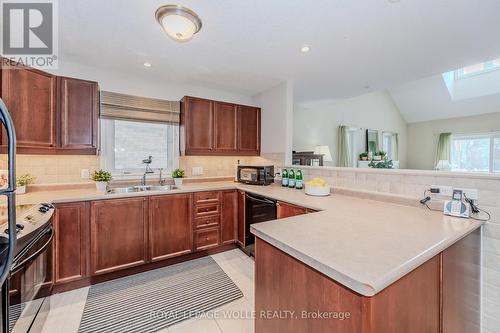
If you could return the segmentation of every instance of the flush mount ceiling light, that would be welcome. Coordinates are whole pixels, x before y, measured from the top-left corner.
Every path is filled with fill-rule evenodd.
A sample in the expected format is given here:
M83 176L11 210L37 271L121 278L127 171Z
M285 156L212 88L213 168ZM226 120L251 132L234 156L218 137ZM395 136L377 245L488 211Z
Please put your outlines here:
M305 45L300 48L300 52L305 53L306 53L310 51L310 46Z
M144 62L143 66L144 64L144 67L148 68L152 67L152 64L148 62Z
M182 42L190 40L202 27L202 22L195 12L187 8L176 5L167 5L157 8L155 15L156 19L168 36L177 41Z

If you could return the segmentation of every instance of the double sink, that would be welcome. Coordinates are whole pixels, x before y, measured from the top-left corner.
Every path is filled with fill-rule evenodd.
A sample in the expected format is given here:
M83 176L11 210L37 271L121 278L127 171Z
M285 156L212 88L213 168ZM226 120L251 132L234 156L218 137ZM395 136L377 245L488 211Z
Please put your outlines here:
M154 191L163 192L167 192L172 190L179 189L173 185L146 185L144 186L138 186L122 187L112 188L107 190L105 194L120 194L127 193L148 192Z

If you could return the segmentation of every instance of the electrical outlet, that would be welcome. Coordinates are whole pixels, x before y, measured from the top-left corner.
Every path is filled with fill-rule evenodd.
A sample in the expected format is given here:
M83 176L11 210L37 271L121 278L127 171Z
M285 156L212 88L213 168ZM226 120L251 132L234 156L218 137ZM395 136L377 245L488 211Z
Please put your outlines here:
M192 167L192 171L191 172L192 176L199 176L203 175L203 167L201 166L197 166L199 167Z
M90 177L90 170L88 169L81 169L81 179L89 179Z
M453 193L453 187L451 186L436 185L432 185L430 186L431 192L434 196L445 197L451 197Z

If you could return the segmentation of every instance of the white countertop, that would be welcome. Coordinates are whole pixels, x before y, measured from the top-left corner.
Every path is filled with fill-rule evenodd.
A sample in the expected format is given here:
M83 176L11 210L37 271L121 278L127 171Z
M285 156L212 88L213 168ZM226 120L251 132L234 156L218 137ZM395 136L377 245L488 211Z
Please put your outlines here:
M235 188L320 211L315 213L251 225L251 233L358 293L367 296L372 296L444 250L479 227L481 222L470 219L462 219L445 216L441 213L430 211L424 208L359 198L334 193L328 197L313 197L305 195L303 191L285 188L278 185L266 186L255 186L238 184L231 182L208 182L183 185L180 189L167 192L145 192L107 195L94 189L39 191L16 196L17 202L23 204L45 202L60 203L78 201L113 199L127 197L231 189Z

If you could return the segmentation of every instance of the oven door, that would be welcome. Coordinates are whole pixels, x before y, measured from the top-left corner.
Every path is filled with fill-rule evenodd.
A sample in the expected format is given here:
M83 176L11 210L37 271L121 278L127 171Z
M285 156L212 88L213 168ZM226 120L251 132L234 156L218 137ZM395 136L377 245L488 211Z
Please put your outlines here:
M50 267L51 245L54 233L51 225L49 223L40 233L14 260L10 277L8 281L9 299L9 331L13 333L33 331L34 325L39 327L46 317L48 306L46 303L49 301L43 297L47 295L47 289L50 288Z

